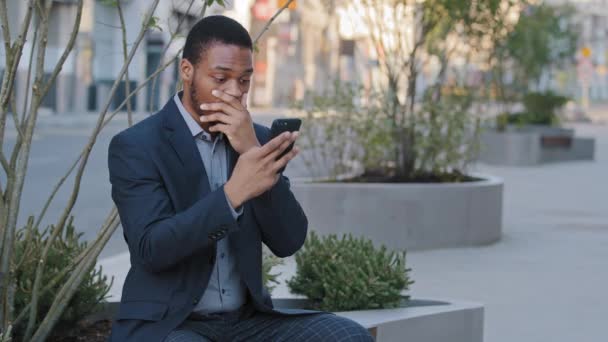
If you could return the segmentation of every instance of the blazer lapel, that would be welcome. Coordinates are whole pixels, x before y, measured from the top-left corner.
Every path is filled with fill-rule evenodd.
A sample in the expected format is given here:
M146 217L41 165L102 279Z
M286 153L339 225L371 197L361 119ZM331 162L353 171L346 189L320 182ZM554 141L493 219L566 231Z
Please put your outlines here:
M184 169L184 176L194 180L198 180L198 189L203 194L210 192L210 186L204 165L193 137L186 123L181 116L177 107L172 99L163 107L164 115L164 125L166 134L169 142L175 152L178 156L181 163Z

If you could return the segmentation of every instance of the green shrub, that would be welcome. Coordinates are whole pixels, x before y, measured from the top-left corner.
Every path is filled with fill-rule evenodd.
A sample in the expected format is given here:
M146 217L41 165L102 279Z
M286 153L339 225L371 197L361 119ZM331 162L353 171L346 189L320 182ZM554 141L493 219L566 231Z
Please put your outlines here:
M350 234L338 239L336 235L321 237L312 232L308 238L304 246L296 255L297 271L295 276L287 282L292 293L304 295L311 301L312 308L327 311L342 311L385 308L396 307L409 297L401 294L413 283L408 276L410 269L406 268L405 261L405 251L401 252L388 251L385 247L375 248L371 240L363 238L355 238Z
M420 181L424 178L440 182L467 181L459 175L467 174L467 167L478 153L481 118L473 108L475 98L473 89L462 87L449 88L441 98L432 95L441 89L433 87L427 90L420 105L411 113L405 116L407 120L397 122L395 118L409 110L395 103L394 97L389 90L372 91L353 84L336 82L332 88L316 93L307 93L308 101L299 103L294 107L305 115L299 145L305 153L300 155L312 178L328 175L331 181L339 180L341 176L359 172L363 175L361 181L378 181L387 182Z
M429 174L437 178L441 182L460 182L468 180L467 174L470 164L478 154L480 145L479 141L481 118L473 111L474 95L473 90L463 87L454 87L445 89L443 95L438 98L435 87L430 87L425 93L420 107L417 111L416 119L415 142L412 149L415 153L416 159L414 166L414 174Z
M525 95L522 101L525 109L523 112L509 115L508 120L509 123L520 125L555 125L559 124L559 120L557 116L556 111L563 107L569 99L567 97L558 95L550 91L542 93L538 92L532 92Z
M263 249L262 266L262 280L264 285L268 290L271 294L276 286L271 284L279 284L278 278L280 275L280 273L271 273L273 267L284 264L283 260L275 256L269 251L265 248Z
M15 278L15 312L18 316L31 301L33 286L37 264L50 235L48 230L41 232L35 229L22 229L17 233L15 248ZM91 268L63 313L54 331L65 333L76 327L78 321L101 308L101 304L105 300L112 285L113 278L109 282L106 276L102 274L102 268ZM53 243L50 248L44 270L41 289L45 289L50 283L84 251L87 245L87 241L80 241L82 234L75 231L71 217L66 227ZM50 289L39 296L36 326L40 323L48 311L63 283L62 281L57 281ZM24 334L30 312L13 328L13 333L17 340Z

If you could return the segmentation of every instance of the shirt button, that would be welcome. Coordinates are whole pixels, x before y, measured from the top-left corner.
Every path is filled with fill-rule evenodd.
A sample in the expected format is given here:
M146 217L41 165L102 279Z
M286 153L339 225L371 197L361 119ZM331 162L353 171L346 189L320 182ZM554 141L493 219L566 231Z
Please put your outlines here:
M225 257L225 253L221 253L221 258L223 259Z
M222 294L225 294L226 290L224 289L222 289Z

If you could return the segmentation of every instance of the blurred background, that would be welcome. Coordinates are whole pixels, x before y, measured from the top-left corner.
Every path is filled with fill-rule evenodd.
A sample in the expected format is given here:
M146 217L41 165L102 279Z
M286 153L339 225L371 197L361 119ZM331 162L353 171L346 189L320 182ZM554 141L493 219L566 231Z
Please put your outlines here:
M278 117L301 117L304 122L300 156L291 162L286 172L314 230L321 233L353 233L394 249L407 249L413 283L407 292L415 298L456 299L483 304L483 320L476 331L488 341L608 341L608 211L606 206L608 165L608 0L293 0L269 27L265 26L287 0L211 0L205 15L222 14L238 20L255 39L268 27L255 46L253 83L248 99L253 120L269 126ZM85 241L93 241L112 206L107 166L107 147L112 136L130 125L130 111L136 122L156 113L180 88L177 66L188 29L199 20L205 1L160 0L128 69L128 77L118 77L125 61L124 46L129 49L137 39L150 0L121 0L125 31L113 0L83 0L82 17L73 49L40 104L16 227L25 227L29 215L39 215L55 185L80 154L107 102L113 117L96 138L73 210L73 225ZM50 4L47 53L43 66L43 79L48 79L69 40L79 1L55 0ZM130 262L120 226L101 251L99 265L116 279L108 295L116 302ZM37 52L32 29L16 70L12 106L25 117L33 76L30 62ZM61 187L40 224L43 228L56 222L70 196L74 174L68 174L66 186ZM27 1L5 1L13 39L27 11ZM274 296L292 296L284 282L297 271L295 259L289 258L276 268L281 274ZM18 141L18 133L8 119L2 147L7 154ZM8 71L5 58L0 58L0 78ZM347 187L348 182L382 184ZM0 56L6 56L6 45L0 43ZM142 88L126 102L127 95L138 87ZM7 176L1 174L0 185L6 184Z
M368 89L386 81L382 75L382 54L397 51L409 53L421 33L412 9L404 9L399 18L384 13L386 22L370 22L367 17L396 5L400 1L386 2L381 9L375 1L308 0L294 2L278 17L260 42L255 58L255 81L251 95L251 104L260 107L288 107L295 101L303 99L307 90L320 90L332 85L335 80L354 82ZM608 31L606 2L602 0L555 1L487 1L503 8L491 15L502 16L485 28L500 27L504 36L523 16L534 16L543 21L526 24L549 27L554 24L552 35L570 27L576 35L576 42L564 37L552 41L553 53L563 55L563 63L544 68L540 73L535 87L539 90L554 90L570 98L589 115L601 117L596 108L608 100L606 35ZM54 113L84 113L97 111L106 98L113 81L122 65L120 24L114 8L103 1L85 0L77 43L60 76L44 100L43 107ZM158 18L158 29L148 33L129 68L132 89L153 73L160 64L172 58L183 43L189 27L195 23L200 12L201 2L177 1L161 1L155 14ZM467 32L446 34L445 43L456 49L451 54L445 83L476 86L490 84L495 63L489 55L496 46L488 30L480 43ZM258 32L283 3L273 0L227 0L224 7L214 3L206 13L227 15L237 20L253 33ZM50 20L47 66L49 73L67 40L76 8L74 0L53 1ZM154 112L174 94L178 75L177 62L163 71L157 82L149 85L131 101L134 111ZM421 63L415 84L421 97L424 89L434 83L442 66L440 58L429 51L420 51ZM128 41L134 40L147 2L142 0L129 0L122 3L126 24ZM9 19L14 26L26 9L28 3L21 1L8 1ZM23 90L27 80L27 64L23 64L16 77L16 88ZM550 6L559 13L531 14L537 6ZM514 82L517 71L508 69L502 77L506 83ZM412 46L392 47L390 41L404 38ZM529 51L528 58L543 57L543 51ZM124 100L120 90L113 101L115 107ZM170 47L166 46L173 34L178 36ZM551 15L557 15L556 23L550 23ZM535 44L521 38L519 44ZM530 39L552 39L539 35ZM485 25L477 18L471 18L479 25ZM476 56L467 56L473 49ZM185 23L177 27L183 17Z

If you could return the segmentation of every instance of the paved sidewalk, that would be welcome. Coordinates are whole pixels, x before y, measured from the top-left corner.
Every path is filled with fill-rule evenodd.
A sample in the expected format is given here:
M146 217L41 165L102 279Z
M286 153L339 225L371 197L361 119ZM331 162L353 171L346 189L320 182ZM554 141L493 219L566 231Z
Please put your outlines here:
M498 243L485 247L448 249L408 253L408 261L415 283L412 287L412 296L420 298L451 298L484 303L486 308L485 325L485 342L569 342L573 341L592 342L608 341L608 232L608 126L576 125L578 135L597 137L595 162L574 162L523 168L492 167L485 165L476 166L475 171L503 177L505 181L504 214L504 238ZM127 254L120 254L100 261L106 272L116 276L111 300L117 300L129 265ZM286 265L281 268L283 279L292 276L295 266L292 259L288 259ZM284 285L274 291L275 296L290 295Z

